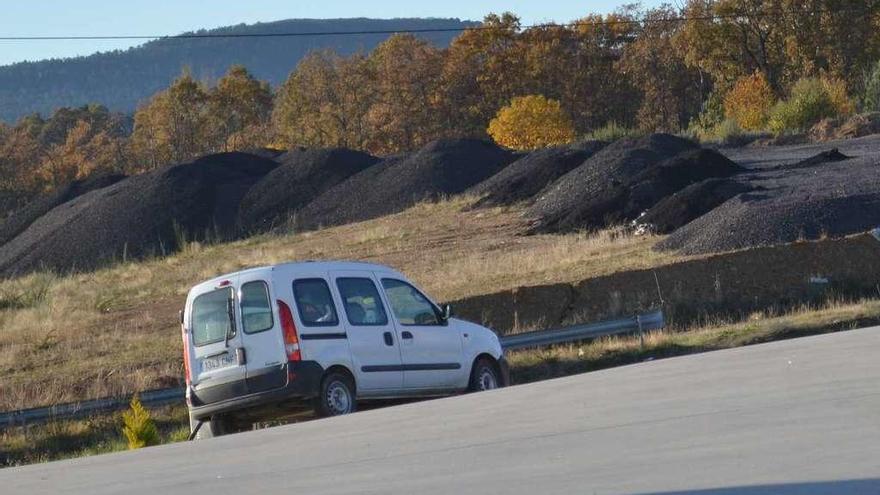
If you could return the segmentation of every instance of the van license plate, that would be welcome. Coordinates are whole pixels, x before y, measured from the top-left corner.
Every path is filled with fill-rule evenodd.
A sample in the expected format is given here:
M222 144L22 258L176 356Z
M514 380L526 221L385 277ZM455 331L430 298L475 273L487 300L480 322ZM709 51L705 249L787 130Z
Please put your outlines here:
M235 365L236 361L234 356L228 353L226 353L221 355L203 359L202 360L202 371L210 371Z

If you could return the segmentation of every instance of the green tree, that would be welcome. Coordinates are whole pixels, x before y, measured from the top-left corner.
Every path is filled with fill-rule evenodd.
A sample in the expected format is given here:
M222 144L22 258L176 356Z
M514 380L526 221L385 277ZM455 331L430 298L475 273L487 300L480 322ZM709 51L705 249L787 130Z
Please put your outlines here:
M144 408L137 395L132 397L129 410L122 413L123 425L123 433L127 440L129 449L136 449L158 444L159 440L158 432L154 422L151 417L149 412Z
M530 95L511 99L510 104L500 109L496 117L490 121L487 132L497 143L514 149L527 150L554 145L569 143L574 139L575 135L571 120L562 110L559 102L540 95Z

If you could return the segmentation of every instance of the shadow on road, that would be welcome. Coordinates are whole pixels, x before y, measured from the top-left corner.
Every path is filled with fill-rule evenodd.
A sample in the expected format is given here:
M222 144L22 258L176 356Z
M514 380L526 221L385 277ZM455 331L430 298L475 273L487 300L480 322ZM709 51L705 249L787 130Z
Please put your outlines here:
M873 478L869 479L862 479L792 483L744 486L734 487L724 487L705 489L642 493L638 495L822 495L845 494L875 494L880 493L880 478Z

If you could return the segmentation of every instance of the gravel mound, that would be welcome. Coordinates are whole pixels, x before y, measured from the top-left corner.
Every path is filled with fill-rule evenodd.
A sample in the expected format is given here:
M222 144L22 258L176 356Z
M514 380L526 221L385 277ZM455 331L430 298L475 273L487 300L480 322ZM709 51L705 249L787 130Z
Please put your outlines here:
M475 203L475 207L509 205L532 198L549 184L576 167L608 144L601 141L588 141L577 145L552 147L534 151L515 161L495 175L473 187L467 191L483 197Z
M35 221L57 206L93 190L109 186L125 178L125 175L117 174L108 174L77 180L46 195L37 198L15 211L0 224L0 245L7 243L23 231Z
M431 142L417 152L389 157L327 190L297 213L295 226L301 228L312 228L356 222L402 211L420 201L437 199L444 196L460 193L497 173L515 158L515 154L486 141L471 139L444 139Z
M379 159L368 154L344 148L295 150L275 158L282 164L269 173L250 189L241 202L239 214L239 222L243 231L251 233L265 231L283 223L295 212L332 187L353 175L375 164Z
M658 249L674 249L686 254L706 253L780 244L796 241L842 236L869 230L880 225L880 179L877 163L874 159L866 158L837 163L829 163L821 167L769 171L743 177L744 184L761 190L739 194L702 216L675 231L658 245Z
M276 162L245 153L223 153L204 157L190 163L169 166L144 174L127 178L109 186L94 190L56 207L32 223L20 234L0 248L0 275L9 276L38 269L62 271L92 269L111 261L166 253L175 250L182 239L223 238L234 234L238 205L248 188L277 166Z
M843 154L836 148L822 152L803 160L793 163L780 165L774 168L777 170L788 170L813 167L827 163L832 163L850 159L851 157Z
M700 148L693 142L666 134L655 134L641 138L620 140L610 145L542 191L537 201L526 213L534 219L533 232L561 232L602 227L634 219L663 198L691 184L713 177L727 177L745 171L718 152Z
M754 190L751 186L729 178L712 178L689 186L661 200L642 215L635 222L640 230L663 234L667 234L683 226L710 211L736 195Z

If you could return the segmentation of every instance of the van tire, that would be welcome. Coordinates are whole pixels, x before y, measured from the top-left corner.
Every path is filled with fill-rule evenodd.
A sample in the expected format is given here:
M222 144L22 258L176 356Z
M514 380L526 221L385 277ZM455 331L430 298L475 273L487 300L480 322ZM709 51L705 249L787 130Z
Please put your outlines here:
M499 372L494 360L486 357L482 357L476 360L472 368L468 389L469 392L479 392L499 388L503 386Z
M356 411L356 397L354 383L350 376L344 373L336 371L331 371L325 375L321 382L319 393L315 400L314 410L319 417L328 417L351 413Z

